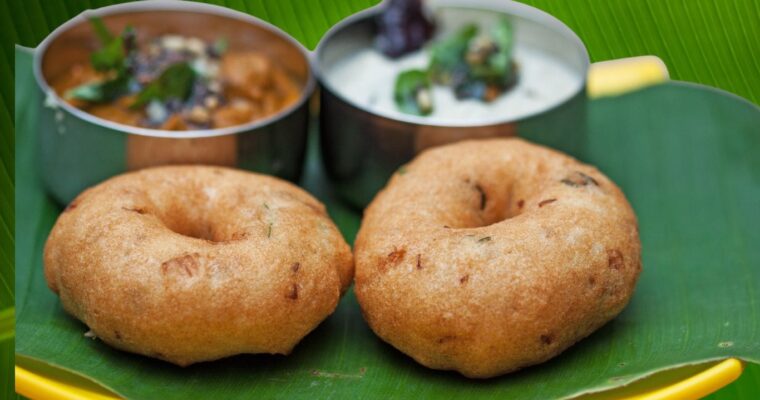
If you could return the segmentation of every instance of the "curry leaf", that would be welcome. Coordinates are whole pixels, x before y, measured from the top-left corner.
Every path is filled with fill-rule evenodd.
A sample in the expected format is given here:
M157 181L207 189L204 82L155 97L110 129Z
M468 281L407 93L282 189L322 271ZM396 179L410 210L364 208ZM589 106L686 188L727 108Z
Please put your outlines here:
M472 77L476 79L483 79L495 83L501 84L507 81L512 72L512 54L513 40L512 25L508 19L504 18L500 18L498 22L490 31L490 38L496 46L495 52L489 56L483 65L479 66L471 66Z
M394 90L394 100L398 108L402 111L406 113L418 115L427 115L431 113L433 109L432 96L430 92L430 81L427 72L422 70L408 70L400 73L396 78Z
M105 45L111 42L114 38L113 34L107 28L101 18L97 17L91 17L90 22L92 27L99 39L101 43L101 45Z
M504 68L508 67L512 52L513 46L513 26L509 19L505 18L500 18L496 25L491 30L491 36L496 44L498 49L497 54L502 56L498 57L491 56L491 63L496 67L500 67Z
M91 25L96 33L101 43L101 48L93 52L90 56L92 66L98 71L104 72L111 71L115 71L119 74L125 73L127 53L125 46L125 38L130 37L135 32L131 26L126 26L121 35L115 36L111 33L100 18L94 17L90 19Z
M90 82L80 85L67 91L65 95L66 99L76 99L91 102L109 102L122 95L127 93L130 81L129 72L127 66L127 50L125 46L125 40L134 34L133 27L127 26L120 36L114 36L108 29L100 18L94 17L89 20L93 29L101 43L101 47L90 54L91 65L95 70L111 76L98 81Z
M491 101L504 91L514 80L514 75L512 57L513 35L511 22L507 17L500 17L494 26L485 34L478 35L478 27L471 24L464 27L452 35L432 45L431 58L429 69L434 82L451 86L457 98L474 98L486 101Z
M130 78L126 76L119 76L110 80L90 82L81 85L67 91L64 97L67 99L74 99L98 103L111 101L127 93L129 85Z
M90 60L92 65L95 70L103 72L113 70L119 71L123 66L125 56L123 46L123 39L120 37L117 38L109 42L100 49L91 53Z
M451 79L453 74L457 73L457 69L467 68L464 65L464 52L466 51L469 41L477 35L478 31L477 25L473 24L468 24L450 36L433 44L431 48L429 69L433 78L437 82L447 84Z
M154 80L143 89L138 95L131 107L135 108L143 106L152 100L159 100L164 101L172 99L186 100L191 93L195 77L195 73L191 66L186 62L182 62L171 65L164 70L159 77Z

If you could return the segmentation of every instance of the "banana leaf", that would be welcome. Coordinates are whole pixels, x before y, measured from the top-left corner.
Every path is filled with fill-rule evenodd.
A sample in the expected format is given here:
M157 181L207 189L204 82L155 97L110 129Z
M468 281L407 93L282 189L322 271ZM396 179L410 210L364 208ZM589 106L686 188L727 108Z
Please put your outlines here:
M553 0L526 0L526 2L548 11L568 24L586 42L592 61L644 54L657 54L667 63L673 78L702 82L730 90L756 102L760 101L760 75L756 72L760 61L760 25L755 23L760 15L760 2L756 0L729 0L718 2L703 0L684 2L676 0L650 0L628 1L588 0L559 1ZM14 143L13 128L14 102L10 82L13 72L13 50L8 44L14 42L33 47L53 29L82 10L117 3L121 0L26 0L0 3L0 33L7 42L0 49L0 75L4 84L0 86L0 134L2 138L0 149L0 190L6 194L14 192ZM376 0L219 0L213 2L259 16L281 27L312 49L324 30L347 14L376 2ZM14 244L14 196L1 196L0 204L0 307L13 306ZM750 364L737 382L710 398L758 398L760 394L760 367ZM350 235L358 223L352 211L333 206L330 211ZM3 372L9 370L13 355L13 340L0 343ZM0 384L1 398L10 398L13 392L12 377L9 373ZM18 219L24 224L41 222L38 215L30 220ZM19 258L19 268L32 268L22 265ZM19 180L29 174L20 173ZM757 243L748 241L750 247Z
M668 67L672 78L681 80L697 82L724 89L760 104L760 45L757 39L760 35L760 0L614 0L572 0L568 1L546 0L523 0L527 3L542 9L559 18L578 34L586 45L593 61L607 60L640 55L654 54L661 58Z
M482 381L468 380L454 373L428 370L375 337L363 320L353 294L346 295L335 312L289 356L245 355L184 368L119 351L83 336L88 328L64 313L57 298L45 287L41 257L45 239L60 210L45 194L36 175L36 89L31 75L29 54L16 51L17 188L16 197L18 223L16 238L17 337L16 352L20 364L41 363L82 375L126 397L143 399L228 398L421 398L543 398L566 397L618 387L662 370L734 356L756 364L760 358L760 201L760 109L737 97L705 87L673 82L615 98L595 100L588 105L589 125L586 135L568 135L567 140L582 140L585 161L595 164L623 188L640 220L644 270L632 302L618 318L553 360L504 377ZM316 147L312 145L303 185L327 204L330 213L349 241L353 240L361 215L333 199L321 170Z
M760 43L757 39L760 35L760 0L635 0L631 1L589 0L521 0L546 11L563 21L579 35L588 48L592 61L614 59L640 55L655 54L664 60L673 78L701 83L725 89L760 104ZM222 5L260 17L280 27L309 48L314 48L325 31L339 20L356 11L377 3L381 0L206 0L205 2ZM4 38L13 38L11 42L34 47L53 29L83 10L123 2L127 0L25 0L21 1L0 2L0 32ZM1 90L10 91L9 85Z

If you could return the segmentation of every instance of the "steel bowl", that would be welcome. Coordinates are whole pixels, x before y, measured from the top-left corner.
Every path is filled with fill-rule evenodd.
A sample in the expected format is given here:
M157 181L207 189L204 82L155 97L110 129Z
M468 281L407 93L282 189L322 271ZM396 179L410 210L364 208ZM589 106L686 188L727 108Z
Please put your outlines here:
M465 123L437 122L424 117L383 113L352 101L331 85L327 75L335 63L358 50L371 46L376 32L374 19L385 8L383 4L356 14L338 24L329 31L318 46L313 60L321 89L320 138L325 168L336 192L349 203L360 208L366 205L384 185L395 170L426 148L466 139L521 135L575 155L581 155L583 139L567 140L568 135L579 136L585 133L586 107L585 81L589 65L588 54L581 40L560 21L550 15L530 6L506 0L430 0L425 3L433 13L446 12L491 13L495 11L510 15L515 31L516 41L549 53L579 74L581 81L576 91L569 96L548 104L540 112L505 118L495 116Z
M66 204L84 189L119 173L150 166L170 164L204 164L230 166L266 173L297 182L301 174L306 147L308 118L308 100L313 92L315 85L307 51L297 42L276 27L248 15L218 6L176 1L151 1L117 5L86 11L62 25L48 36L34 52L34 73L41 92L39 141L42 178L47 189L57 201ZM218 129L183 131L170 131L140 128L117 123L96 117L65 102L49 86L48 81L67 73L72 63L87 60L98 42L87 19L93 16L99 16L112 31L120 31L129 23L144 37L172 33L194 36L210 41L224 36L228 41L230 49L259 50L280 64L301 87L302 94L296 102L271 116L242 125Z

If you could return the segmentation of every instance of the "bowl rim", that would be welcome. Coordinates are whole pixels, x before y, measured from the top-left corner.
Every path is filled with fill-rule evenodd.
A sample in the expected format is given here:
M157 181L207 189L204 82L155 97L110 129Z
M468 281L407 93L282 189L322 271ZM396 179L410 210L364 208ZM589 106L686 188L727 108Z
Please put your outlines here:
M306 103L314 91L316 84L314 68L311 62L310 53L303 45L287 33L274 25L248 14L224 7L202 3L171 0L153 0L142 2L132 2L85 10L67 21L54 30L34 49L33 70L36 81L43 93L45 106L62 109L84 121L122 133L153 137L182 139L187 138L201 138L231 135L248 132L266 126L283 119L292 114ZM70 104L61 98L49 85L42 72L42 61L50 44L66 31L94 16L100 17L146 11L179 11L203 14L209 14L241 21L276 34L300 52L306 65L307 72L306 81L297 100L272 115L243 124L223 128L190 130L168 130L137 127L116 122L95 116Z
M373 18L383 11L387 5L387 1L349 16L329 29L321 39L313 54L314 70L318 81L322 90L326 90L342 101L360 110L378 117L419 126L447 127L452 128L473 128L511 124L545 114L570 102L576 97L585 93L588 74L591 63L587 48L577 34L561 21L552 15L537 8L511 0L436 0L429 2L433 9L442 8L461 8L502 13L532 21L563 36L573 43L582 59L581 70L581 77L578 87L565 97L551 103L547 107L537 111L522 114L515 117L503 118L491 116L485 118L459 123L443 120L436 120L428 117L399 113L391 113L377 110L358 103L346 97L331 84L326 77L327 68L323 68L321 57L323 52L335 35L348 27L367 19Z

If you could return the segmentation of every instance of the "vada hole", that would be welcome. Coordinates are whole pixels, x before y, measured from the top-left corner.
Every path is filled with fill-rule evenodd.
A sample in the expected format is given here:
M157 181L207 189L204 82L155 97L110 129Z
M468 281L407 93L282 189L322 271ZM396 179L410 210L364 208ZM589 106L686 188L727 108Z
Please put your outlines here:
M221 221L212 221L209 219L188 213L178 210L158 216L167 228L176 233L187 237L204 240L209 242L218 243L232 242L244 239L248 236L248 233L240 229L236 229L231 226L227 226Z
M225 240L219 240L219 238L215 237L213 228L207 223L201 223L197 221L190 221L186 220L182 221L175 219L171 219L163 221L166 226L174 232L184 236L215 242L223 241Z
M456 229L479 228L489 226L515 217L526 211L525 198L507 193L499 193L490 190L483 185L477 184L474 191L477 196L477 201L466 205L468 212L458 213L452 213L452 216L456 216L456 220L445 221L441 226L446 229L452 228Z

